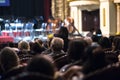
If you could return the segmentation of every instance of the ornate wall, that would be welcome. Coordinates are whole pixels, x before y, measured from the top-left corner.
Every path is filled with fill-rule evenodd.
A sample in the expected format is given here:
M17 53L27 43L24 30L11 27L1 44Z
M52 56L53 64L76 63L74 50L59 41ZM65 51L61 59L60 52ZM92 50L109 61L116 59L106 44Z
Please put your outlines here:
M70 11L69 2L74 1L76 0L52 0L52 7L51 8L52 12L52 16L55 17L59 17L63 20L64 19L68 16L70 16Z
M114 0L114 3L116 3L117 15L117 30L116 34L120 35L120 0Z
M52 6L51 8L53 17L59 17L63 20L64 19L68 16L70 16L74 18L75 22L75 26L78 26L76 27L81 33L82 31L82 11L85 10L92 11L90 10L99 9L100 11L100 27L104 34L105 32L105 35L113 35L117 32L118 34L120 31L120 0L52 0ZM114 22L113 20L114 18Z

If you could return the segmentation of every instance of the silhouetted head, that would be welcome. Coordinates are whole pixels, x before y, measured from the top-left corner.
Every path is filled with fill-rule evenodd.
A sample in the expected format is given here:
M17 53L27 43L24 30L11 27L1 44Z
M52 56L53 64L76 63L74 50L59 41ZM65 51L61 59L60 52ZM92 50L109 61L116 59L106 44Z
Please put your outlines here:
M62 38L68 38L68 33L69 35L68 29L65 27L61 27L58 33L58 35Z
M120 37L116 37L113 39L112 46L114 51L119 50L120 50Z
M49 56L45 55L36 55L35 58L34 56L32 60L31 58L31 60L28 64L27 68L25 69L29 72L37 72L41 74L43 74L49 76L54 77L56 67L55 69L55 67L53 63L52 64L52 60Z
M24 41L20 41L18 44L18 48L21 50L30 50L30 46L28 42Z
M6 72L7 71L17 66L18 66L19 62L19 59L17 54L13 49L9 47L5 47L5 48L1 50L0 55L0 65L4 72L5 71Z
M53 51L61 51L63 49L64 43L63 39L58 37L54 37L51 42L51 47Z
M105 37L101 37L101 40L100 38L99 43L103 49L107 48L111 48L111 46L112 46L110 41L109 38Z
M68 49L68 54L70 58L74 60L78 60L81 59L82 56L84 52L85 46L84 41L79 39L75 39L75 40L70 41Z

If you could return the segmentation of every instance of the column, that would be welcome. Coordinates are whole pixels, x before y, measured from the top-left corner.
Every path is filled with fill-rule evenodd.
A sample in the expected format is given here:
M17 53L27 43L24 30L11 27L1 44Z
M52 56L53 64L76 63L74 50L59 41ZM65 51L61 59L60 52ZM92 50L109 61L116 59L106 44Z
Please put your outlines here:
M81 34L82 30L82 10L79 6L78 9L78 18L77 16L78 20L77 23L78 21L77 25L78 24L77 28Z
M52 7L51 5L52 15L54 18L55 16L55 0L52 0L51 3Z
M71 14L70 15L73 19L74 17L74 24L76 28L76 30L77 28L80 33L82 32L82 10L77 6L71 6L70 9L71 13L70 11Z
M120 4L117 4L117 34L119 34L120 32Z
M52 6L51 8L52 10L52 16L55 17L60 17L62 20L66 18L66 16L70 15L69 14L68 10L69 12L69 5L68 7L69 2L66 1L68 0L52 0L52 4L51 2Z
M100 0L100 28L104 36L115 35L117 30L117 23L116 25L117 20L116 16L117 12L116 14L116 9L115 5L112 0Z
M63 12L64 14L63 7L63 3L64 5L63 1L65 0L52 0L52 16L54 17L58 17L63 18Z

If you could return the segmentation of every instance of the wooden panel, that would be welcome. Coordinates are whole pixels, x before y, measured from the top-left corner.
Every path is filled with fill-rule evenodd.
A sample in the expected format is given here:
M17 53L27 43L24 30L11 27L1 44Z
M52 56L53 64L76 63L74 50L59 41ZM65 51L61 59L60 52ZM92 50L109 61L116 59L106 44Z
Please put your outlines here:
M83 17L82 15L82 26L83 24L82 29L84 31L88 31L92 28L97 29L100 27L99 12L99 10L92 11L88 11L84 10L82 12Z

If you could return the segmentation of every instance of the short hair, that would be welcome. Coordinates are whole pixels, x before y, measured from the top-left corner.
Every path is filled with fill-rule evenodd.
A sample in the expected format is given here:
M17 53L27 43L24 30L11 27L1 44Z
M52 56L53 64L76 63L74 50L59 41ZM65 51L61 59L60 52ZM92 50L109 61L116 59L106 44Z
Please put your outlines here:
M82 59L85 48L85 41L81 39L74 39L70 41L68 49L68 54L69 58L73 60L77 60Z
M53 61L51 57L47 55L37 55L31 59L28 64L26 68L27 71L30 72L38 72L38 73L52 77L54 77L56 69L54 64L52 63Z
M58 33L59 37L64 38L62 39L67 38L68 38L69 31L68 31L67 27L61 26Z
M111 48L112 46L112 45L109 38L105 37L101 37L98 43L100 44L100 45L103 49L106 48Z
M120 50L120 37L116 37L114 38L112 44L113 42L114 49L113 50L115 51Z
M21 50L29 50L30 48L30 46L28 42L24 41L20 41L18 44L18 48Z
M58 37L54 37L51 42L51 48L55 51L59 51L63 49L64 43L63 39Z
M84 40L88 43L86 44L91 45L92 43L93 42L91 37L84 37Z
M7 71L11 69L19 64L19 58L17 54L13 49L9 47L6 47L2 49L0 53L0 62L1 68L4 70L2 71Z
M34 42L38 40L40 38L34 38Z

